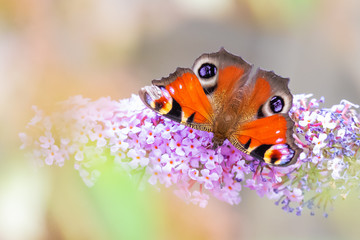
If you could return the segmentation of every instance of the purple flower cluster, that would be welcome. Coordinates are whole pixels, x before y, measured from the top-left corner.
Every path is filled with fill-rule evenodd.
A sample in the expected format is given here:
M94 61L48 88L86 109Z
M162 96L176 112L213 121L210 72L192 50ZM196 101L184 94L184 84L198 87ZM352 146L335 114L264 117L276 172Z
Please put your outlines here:
M345 198L349 192L357 187L360 182L357 176L360 172L359 150L360 142L360 130L359 115L355 110L358 106L344 100L330 109L320 109L319 105L323 100L310 99L310 95L294 95L294 104L290 113L296 124L295 140L304 150L296 164L286 167L271 167L243 153L234 147L227 141L215 151L211 149L212 133L195 130L158 115L143 105L138 96L134 95L130 98L119 101L104 98L94 101L77 96L61 103L59 110L47 115L34 106L35 116L29 123L26 132L18 134L23 142L21 148L26 148L31 158L41 165L56 165L61 166L70 161L88 186L92 186L100 175L100 166L106 162L112 162L118 167L131 174L141 174L143 179L153 185L176 186L175 193L184 200L205 207L211 195L230 204L238 204L241 200L240 192L243 187L255 190L259 196L273 199L285 210L300 215L305 208L309 208L312 214L317 207L325 207L339 196Z

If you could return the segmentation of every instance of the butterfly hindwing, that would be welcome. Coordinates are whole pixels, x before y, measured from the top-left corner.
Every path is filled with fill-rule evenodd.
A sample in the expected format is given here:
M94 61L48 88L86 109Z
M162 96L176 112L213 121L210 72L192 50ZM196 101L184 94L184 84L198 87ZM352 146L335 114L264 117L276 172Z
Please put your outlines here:
M226 100L231 98L234 92L245 84L252 66L245 61L240 57L227 52L223 47L219 52L207 54L204 54L195 60L192 69L198 78L205 92L214 108L214 111L223 107L222 103L226 102Z

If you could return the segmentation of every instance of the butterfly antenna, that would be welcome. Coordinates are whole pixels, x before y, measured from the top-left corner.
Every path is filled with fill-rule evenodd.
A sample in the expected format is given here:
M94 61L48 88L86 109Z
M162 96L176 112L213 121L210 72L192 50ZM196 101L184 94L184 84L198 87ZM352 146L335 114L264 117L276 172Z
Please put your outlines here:
M268 181L266 179L262 174L264 167L262 164L262 163L261 161L259 165L260 169L260 176L263 182L264 182Z
M260 175L261 178L263 182L266 182L267 181L263 175L262 174L264 167L263 163L260 161L259 162L259 163L256 168L254 175L254 178L259 175Z

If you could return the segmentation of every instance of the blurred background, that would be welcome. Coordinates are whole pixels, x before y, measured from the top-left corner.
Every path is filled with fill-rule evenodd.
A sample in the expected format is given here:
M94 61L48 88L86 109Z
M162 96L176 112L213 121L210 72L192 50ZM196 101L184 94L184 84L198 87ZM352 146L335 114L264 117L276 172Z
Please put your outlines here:
M133 180L114 172L110 166L104 170L99 182L92 188L87 188L70 162L62 168L56 167L36 168L22 156L18 136L32 116L31 106L36 105L50 112L55 103L77 94L94 99L104 96L110 96L114 99L126 98L151 81L168 75L178 67L191 67L194 60L204 52L214 52L223 47L234 54L242 56L246 61L289 78L292 93L314 93L316 97L325 96L325 106L336 104L343 98L359 104L360 82L360 2L356 0L162 0L101 0L0 0L0 218L0 239L224 239L359 239L360 230L358 226L360 203L356 196L349 197L346 201L338 200L328 219L318 216L288 214L269 200L258 197L255 192L243 190L243 202L234 207L213 198L205 209L184 203L173 194L171 189L163 189L159 192L149 185L140 192Z

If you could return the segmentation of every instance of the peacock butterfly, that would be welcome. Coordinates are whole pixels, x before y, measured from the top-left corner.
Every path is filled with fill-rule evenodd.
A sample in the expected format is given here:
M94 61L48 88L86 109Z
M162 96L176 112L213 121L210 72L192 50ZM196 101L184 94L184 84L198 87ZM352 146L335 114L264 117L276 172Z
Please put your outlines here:
M240 57L233 55L222 48L219 52L201 55L194 63L192 69L186 68L179 68L172 74L159 80L153 80L151 86L146 86L139 91L139 95L145 105L154 111L170 119L195 129L215 133L212 140L214 149L221 145L226 138L238 149L268 164L278 166L285 166L295 163L301 151L295 143L292 135L294 123L288 114L291 107L293 98L288 88L289 79L280 77L273 72L255 68Z

